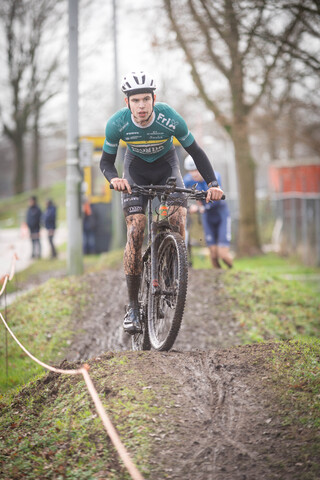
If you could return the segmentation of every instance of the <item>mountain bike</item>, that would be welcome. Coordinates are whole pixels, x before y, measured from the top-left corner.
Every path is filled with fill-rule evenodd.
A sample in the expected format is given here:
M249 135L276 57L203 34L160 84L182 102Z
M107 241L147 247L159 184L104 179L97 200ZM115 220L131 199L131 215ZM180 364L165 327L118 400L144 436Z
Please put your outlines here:
M147 208L148 215L147 228L147 246L143 254L143 267L139 294L140 316L142 328L142 332L132 335L132 350L148 350L152 348L159 351L168 351L173 346L179 331L183 316L187 292L188 276L188 257L185 242L175 226L171 225L169 221L170 216L181 206L187 206L188 199L205 200L207 192L196 190L196 185L190 189L176 187L176 178L170 176L165 185L135 185L131 186L132 193L138 193L148 197ZM179 205L173 205L169 208L172 193L181 193L185 194ZM157 196L160 201L160 205L153 210L153 201ZM155 212L155 221L152 217Z

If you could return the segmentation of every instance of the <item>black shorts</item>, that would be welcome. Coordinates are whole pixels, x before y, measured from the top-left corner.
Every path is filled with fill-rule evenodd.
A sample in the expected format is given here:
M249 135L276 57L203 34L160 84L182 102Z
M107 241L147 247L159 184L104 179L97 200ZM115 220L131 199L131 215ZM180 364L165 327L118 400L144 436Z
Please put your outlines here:
M162 157L151 163L149 163L136 156L127 149L124 160L124 167L123 178L127 179L130 185L134 184L141 185L164 185L169 177L175 177L177 180L177 186L183 188L184 185L180 170L179 159L173 145L172 148ZM123 193L122 196L122 207L126 216L138 213L145 213L148 199L143 195ZM169 204L174 205L182 205L186 207L185 194L175 193L171 197Z

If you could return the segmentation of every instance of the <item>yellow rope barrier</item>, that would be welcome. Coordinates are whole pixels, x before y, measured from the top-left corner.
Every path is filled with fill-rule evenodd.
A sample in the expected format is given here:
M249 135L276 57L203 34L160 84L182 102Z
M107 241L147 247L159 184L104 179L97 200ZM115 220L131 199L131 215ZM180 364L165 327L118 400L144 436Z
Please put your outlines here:
M88 372L90 367L86 364L78 369L66 370L53 367L39 360L26 349L16 337L8 325L0 311L0 317L5 327L15 341L24 352L34 361L44 368L50 371L61 374L74 375L81 374L83 377L98 414L104 426L106 431L124 464L131 476L132 480L144 480L138 469L132 461L129 454L116 431L105 410L95 388ZM15 255L12 263L11 274L4 277L4 282L0 294L1 296L6 287L8 280L12 280L14 273L16 255Z

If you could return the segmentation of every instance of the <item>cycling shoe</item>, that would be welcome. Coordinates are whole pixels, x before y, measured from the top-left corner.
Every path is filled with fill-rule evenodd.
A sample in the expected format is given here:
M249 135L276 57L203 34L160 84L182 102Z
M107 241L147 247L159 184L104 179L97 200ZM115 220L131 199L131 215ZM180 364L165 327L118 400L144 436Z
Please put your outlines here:
M142 328L140 320L140 316L139 309L137 308L129 307L129 308L126 313L124 318L123 325L124 331L132 335L142 332Z

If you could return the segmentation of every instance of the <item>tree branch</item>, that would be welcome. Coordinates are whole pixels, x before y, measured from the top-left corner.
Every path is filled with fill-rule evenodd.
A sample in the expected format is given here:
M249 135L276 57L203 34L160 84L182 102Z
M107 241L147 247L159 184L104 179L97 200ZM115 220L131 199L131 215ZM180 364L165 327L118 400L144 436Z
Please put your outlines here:
M228 42L228 37L226 33L224 32L222 28L223 26L218 23L216 19L211 13L209 9L207 4L207 0L200 0L201 3L206 12L206 13L211 25L213 25L214 28L222 40L227 44Z
M263 80L260 86L260 91L255 98L251 103L247 105L247 109L248 113L258 104L261 98L265 92L266 86L268 85L271 72L272 72L277 64L278 60L283 52L285 43L288 39L291 34L294 30L299 21L299 14L297 14L290 24L289 24L284 33L278 41L279 45L273 57L273 61L266 67ZM268 38L264 38L264 40L271 41L272 39ZM262 38L264 36L256 35Z
M207 49L208 54L212 61L216 66L223 74L225 76L229 79L230 77L230 71L223 63L220 58L216 55L212 49L211 42L210 33L209 35L208 27L203 20L203 17L198 14L193 4L192 0L188 0L188 2L191 12L198 23L201 31L206 41Z
M285 41L284 50L286 46L290 47L288 51L289 51L290 55L295 58L301 60L314 71L319 72L320 66L320 60L315 57L307 52L299 48L296 44L289 41Z
M247 46L243 53L241 55L242 59L243 59L247 56L250 51L251 47L257 31L261 24L262 19L264 11L265 11L266 0L263 0L259 8L258 9L258 16L256 21L251 28L248 33L248 41Z
M194 82L198 89L200 94L208 108L215 114L216 119L223 127L228 128L230 125L230 123L224 115L220 111L216 103L211 100L207 94L204 86L201 79L196 67L195 61L181 33L180 29L174 19L172 9L171 0L164 0L173 29L176 33L178 42L183 50L186 56L188 62L191 67L191 74Z

